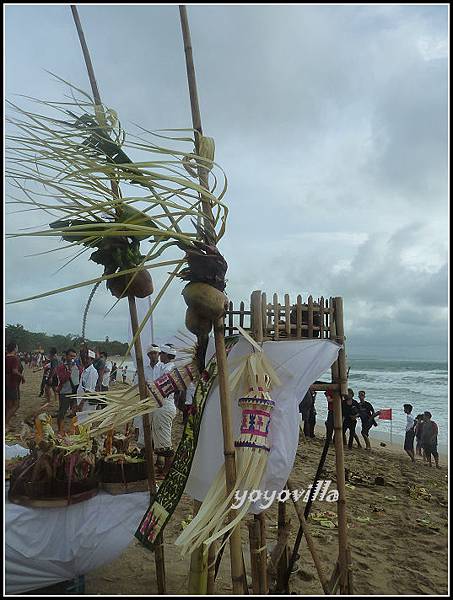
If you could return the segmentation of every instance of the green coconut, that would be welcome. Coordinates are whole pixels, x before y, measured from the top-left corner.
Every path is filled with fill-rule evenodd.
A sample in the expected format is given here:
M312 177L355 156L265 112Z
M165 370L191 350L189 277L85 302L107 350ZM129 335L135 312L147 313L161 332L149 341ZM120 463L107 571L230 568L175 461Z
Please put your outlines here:
M185 301L188 307L198 314L202 320L213 321L221 317L225 314L228 307L228 298L223 292L212 286L206 283L198 282L191 282L185 286L182 292Z

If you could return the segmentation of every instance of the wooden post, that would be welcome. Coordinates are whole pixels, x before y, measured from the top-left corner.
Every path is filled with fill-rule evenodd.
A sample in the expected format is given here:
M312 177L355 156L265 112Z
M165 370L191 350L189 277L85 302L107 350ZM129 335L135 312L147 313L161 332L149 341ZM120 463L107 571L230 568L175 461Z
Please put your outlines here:
M262 292L261 297L262 319L262 333L263 337L267 337L267 301L266 294Z
M209 595L215 595L215 563L216 557L217 541L211 542L208 552L207 579L207 586L206 593Z
M277 564L277 571L276 592L289 592L285 589L287 584L286 577L288 566L288 557L287 546L285 545L280 558ZM278 504L278 534L283 536L285 531L287 528L286 507L286 503L279 501Z
M252 336L255 341L260 344L263 340L263 319L261 302L262 300L261 291L257 290L252 292L251 297L250 303L251 311L251 324Z
M339 440L335 444L337 456L337 485L339 494L338 505L339 549L339 560L341 569L340 574L340 591L345 590L343 593L353 594L351 555L348 541L347 528L345 482L344 455L342 440L343 430L342 432L341 399L337 393L335 402L340 405L337 411L341 416L335 415L335 407L334 410L334 425L337 429L336 419L341 419L341 434L338 433ZM334 312L333 316L335 324L337 339L339 343L343 344L338 357L338 376L342 395L347 393L348 389L346 355L344 345L344 341L343 302L341 297L335 297L333 306ZM341 446L341 450L337 454L337 446Z
M278 301L278 297L277 293L274 293L273 297L274 319L274 340L277 341L279 340L279 325L280 309L280 305Z
M218 374L218 378L222 423L226 479L226 491L228 495L233 490L236 480L235 450L232 423L230 392L228 382L228 370L224 334L224 319L220 318L214 324L214 334L216 351ZM241 594L243 590L243 575L242 554L240 530L240 523L234 528L230 538L230 554L232 581L234 594ZM229 518L231 521L234 516L230 513Z
M302 299L301 295L297 295L296 312L296 338L301 340L302 336Z
M325 330L324 321L324 299L322 296L319 303L320 307L320 339L324 339L324 328Z
M203 551L203 547L198 547L191 555L188 589L189 596L196 595L203 595L207 593L207 569L208 565ZM196 516L202 503L197 500L193 500L193 519Z
M254 595L260 595L260 566L259 562L260 536L260 527L259 522L254 519L248 521L249 537L250 558L251 566L252 588Z
M267 540L266 521L265 512L262 512L254 516L254 520L259 523L260 539L259 567L260 595L267 595L269 590L269 583L267 573Z
M214 322L214 334L217 364L221 414L222 422L225 463L226 487L228 493L234 488L236 477L235 450L232 423L230 393L228 381L228 370L224 331L224 319L223 317ZM189 26L186 7L180 4L179 9L186 61L186 66L191 106L193 127L196 131L195 142L197 154L199 151L199 137L202 133L202 128L198 97ZM240 522L234 529L230 537L230 553L233 594L241 594L244 590L244 579L240 530ZM211 208L209 201L201 195L204 218L204 228L215 238ZM200 184L208 190L208 174L206 168L199 168ZM230 513L229 520L234 517Z
M293 497L292 497L295 510L301 527L306 539L308 547L312 556L318 576L324 592L328 593L329 590L328 583L323 572L318 554L317 553L313 540L309 532L308 526L303 513L299 506ZM287 484L290 491L291 492L295 490L295 488L289 480Z
M154 467L154 458L151 437L149 417L146 413L142 418L144 432L145 452L147 463L149 488L150 492L150 500L153 501L156 491L156 485ZM159 594L166 594L166 583L164 557L163 533L162 532L156 537L155 552L156 571L158 590ZM144 399L148 397L148 392L144 372L143 357L140 336L137 336L134 345L136 359L140 398ZM131 322L132 334L135 338L139 325L135 297L128 294L129 307Z
M313 337L313 299L311 295L310 295L308 299L308 338L312 339Z
M290 313L291 313L290 300L289 294L285 294L284 298L285 300L285 331L288 338L290 338L291 334L291 330Z

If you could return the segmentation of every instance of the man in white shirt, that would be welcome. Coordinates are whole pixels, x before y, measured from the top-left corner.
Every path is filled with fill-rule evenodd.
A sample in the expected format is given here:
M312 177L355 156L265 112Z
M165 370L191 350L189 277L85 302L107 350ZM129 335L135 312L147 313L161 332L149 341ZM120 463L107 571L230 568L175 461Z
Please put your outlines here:
M157 457L162 456L165 460L164 467L160 477L165 477L169 470L173 460L174 452L172 446L172 439L171 434L173 421L176 415L176 408L173 394L163 400L163 404L152 411L150 417L154 450ZM166 344L160 348L160 366L156 365L155 371L156 379L172 371L175 367L174 361L176 356L176 352L172 344Z
M101 391L105 392L109 390L110 378L112 370L113 365L112 361L108 360L107 359L107 353L104 352L105 362L105 364L102 377L101 386Z
M83 423L90 413L97 409L97 401L91 400L84 400L84 397L87 392L92 392L96 391L96 386L98 379L98 372L94 366L93 363L96 357L95 353L91 350L88 350L87 363L81 375L79 385L77 391L77 396L79 401L77 409L79 413L77 417L78 424Z
M159 359L160 347L152 343L147 349L147 354L149 361L144 367L145 380L148 384L151 383L162 374L161 367L162 365ZM144 438L142 417L134 417L134 426L138 445L144 446Z

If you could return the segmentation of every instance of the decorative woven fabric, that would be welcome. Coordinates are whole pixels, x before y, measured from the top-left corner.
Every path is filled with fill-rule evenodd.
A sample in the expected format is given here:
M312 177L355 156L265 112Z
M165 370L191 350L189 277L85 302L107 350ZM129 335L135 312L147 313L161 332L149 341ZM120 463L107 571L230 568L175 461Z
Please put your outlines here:
M177 391L184 391L191 382L195 381L200 377L195 363L191 363L184 366L175 367L171 372L166 374L147 385L149 395L145 399L141 399L139 387L135 386L117 391L99 392L86 394L85 398L102 401L105 407L102 411L93 411L84 421L84 426L90 428L90 435L95 436L105 433L129 422L135 417L146 414L158 406L162 405L165 398Z
M161 484L137 530L135 536L144 546L152 550L157 536L164 528L170 519L178 504L186 486L197 445L201 422L206 402L217 376L217 365L215 355L210 361L203 376L199 381L196 387L191 410L188 415L188 419L186 424L171 467L166 477ZM226 350L228 354L240 338L236 336L225 338ZM182 376L183 380L187 381L190 373L185 373L179 370L178 374ZM175 379L173 370L170 375ZM180 383L175 384L179 390Z

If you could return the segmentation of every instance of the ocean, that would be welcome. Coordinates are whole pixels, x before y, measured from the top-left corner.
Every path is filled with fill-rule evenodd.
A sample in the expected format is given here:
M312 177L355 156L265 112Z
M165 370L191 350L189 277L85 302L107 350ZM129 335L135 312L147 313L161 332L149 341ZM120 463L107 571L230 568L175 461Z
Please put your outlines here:
M355 393L354 399L358 400L358 391L363 389L366 393L366 398L376 410L383 408L392 408L392 429L393 437L404 436L406 419L403 409L403 403L413 404L413 416L428 410L432 413L432 419L438 424L439 430L438 442L440 447L446 448L448 440L448 366L446 362L423 362L419 361L358 358L348 357L348 364L350 368L349 377L349 385ZM378 428L373 427L369 435L389 440L390 434L390 421L381 420L377 418ZM326 417L325 399L323 393L318 393L316 404L318 422Z
M427 410L431 411L433 420L439 425L439 450L446 451L448 439L448 366L446 362L427 362L403 360L394 360L348 357L348 364L350 368L349 377L349 386L355 391L355 399L358 400L358 391L363 389L366 393L366 398L376 410L383 408L392 408L392 436L394 442L404 436L406 419L403 409L403 403L412 403L414 416ZM371 429L370 436L386 441L390 441L390 421L376 419L378 426ZM322 424L326 417L326 401L323 393L319 392L316 399L317 423ZM130 381L136 369L131 361L125 362L128 366L128 381ZM320 380L328 380L331 373L327 373ZM119 373L118 380L121 381Z

